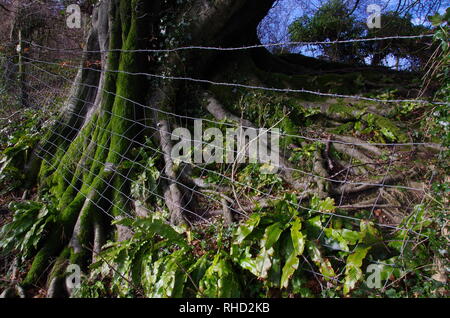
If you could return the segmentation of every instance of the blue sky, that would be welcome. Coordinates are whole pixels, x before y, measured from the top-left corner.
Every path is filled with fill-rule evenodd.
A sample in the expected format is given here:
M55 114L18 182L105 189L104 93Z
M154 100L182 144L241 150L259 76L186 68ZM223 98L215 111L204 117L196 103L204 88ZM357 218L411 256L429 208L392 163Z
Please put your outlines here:
M261 26L265 28L260 33L262 44L269 43L289 42L288 28L291 23L304 14L304 11L301 5L302 1L296 0L278 0L277 5L271 10L266 18L261 22ZM382 12L389 11L395 9L398 4L398 1L386 0L363 0L355 13L359 16L365 17L368 15L365 11L367 4L378 4L383 8ZM415 24L427 24L427 19L426 14L419 15L413 13L413 17L412 22ZM294 51L300 52L306 55L313 56L317 55L317 48L304 48L306 47ZM450 0L443 0L439 9L439 13L445 12L446 8L450 6ZM320 0L313 0L305 2L312 8L319 6ZM394 63L393 59L386 61L388 65L392 66Z

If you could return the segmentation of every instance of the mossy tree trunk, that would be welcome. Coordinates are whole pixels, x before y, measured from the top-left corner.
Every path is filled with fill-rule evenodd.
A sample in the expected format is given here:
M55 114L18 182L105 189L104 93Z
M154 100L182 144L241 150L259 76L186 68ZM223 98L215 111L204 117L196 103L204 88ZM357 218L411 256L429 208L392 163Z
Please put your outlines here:
M92 247L95 240L100 247L107 238L125 239L128 234L123 228L112 229L111 220L123 217L130 211L130 204L126 197L129 182L120 164L127 160L132 160L130 153L147 135L153 135L147 125L159 131L153 139L158 143L166 137L163 128L170 130L170 118L140 105L145 105L165 111L174 111L175 97L179 94L180 83L131 74L141 72L176 75L186 71L193 75L206 75L213 63L217 62L217 54L174 53L165 55L137 52L135 50L161 48L171 40L180 46L190 44L223 46L246 44L256 39L256 26L274 1L182 1L178 1L104 0L98 4L94 11L83 60L68 100L57 123L38 148L35 158L42 158L37 179L41 191L47 190L57 198L60 213L56 228L52 231L36 255L24 283L28 285L36 283L53 258L58 258L50 274L48 283L62 275L67 260L85 267L92 259ZM180 189L170 181L176 175L166 169L167 179L167 205L172 208L172 223L184 222L183 209L175 208ZM93 230L100 224L111 228L113 234L95 238L101 231ZM101 64L95 70L89 61L101 60ZM181 21L189 21L183 28Z

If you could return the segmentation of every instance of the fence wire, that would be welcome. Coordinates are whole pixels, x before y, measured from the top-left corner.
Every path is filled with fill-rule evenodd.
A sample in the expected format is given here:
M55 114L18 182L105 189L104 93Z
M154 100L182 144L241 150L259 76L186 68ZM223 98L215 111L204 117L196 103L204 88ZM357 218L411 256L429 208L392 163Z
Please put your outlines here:
M386 166L383 176L375 182L350 180L350 170L354 164L354 157L350 157L350 163L338 174L327 176L320 175L312 169L307 171L294 166L274 165L282 172L291 172L301 176L305 186L297 204L290 203L297 210L330 216L324 228L329 225L333 218L341 218L357 223L365 219L340 213L346 209L354 207L358 210L358 205L346 204L348 191L345 185L375 188L378 192L374 201L361 208L370 211L370 218L374 218L374 211L381 206L382 190L393 189L423 193L428 189L396 184L389 181L394 163L393 155L399 153L401 147L414 147L423 146L440 147L435 143L420 142L388 143L378 143L359 141L354 142L329 138L317 138L306 135L297 135L281 132L279 137L288 137L297 140L299 144L306 141L330 145L339 144L351 147L352 151L361 146L376 146L391 154L387 160L374 160L365 165ZM218 82L207 79L115 70L102 70L85 66L56 63L48 60L24 56L27 80L25 84L31 106L36 109L50 109L58 111L63 101L70 96L70 87L75 84L74 75L77 71L86 70L102 73L108 72L168 80L185 81L211 85L232 87L247 90L257 90L281 93L300 93L333 98L359 100L381 103L412 103L432 105L449 105L440 101L411 99L382 99L359 96L338 94L302 89L290 89L258 86L226 82ZM229 184L233 187L240 187L243 197L247 191L257 194L251 203L255 205L259 202L274 200L279 198L273 189L260 189L242 180L236 180L232 165L226 165L224 170L219 171L209 168L207 164L190 163L182 165L175 179L161 173L153 190L146 188L146 196L165 200L164 195L158 190L162 182L172 182L183 189L181 201L189 203L178 207L185 213L213 226L218 226L208 218L214 212L221 209L224 197L212 191L207 191L200 186L192 186L181 180L185 171L189 166L200 172L198 179L213 175L217 178L216 185L220 186ZM291 45L310 45L346 43L392 39L415 39L429 37L433 35L422 35L418 36L405 36L325 42L288 42L230 48L191 46L166 49L89 51L76 49L59 49L42 46L32 42L27 44L47 51L80 54L84 53L135 52L160 52L167 53L184 50L233 51ZM99 211L112 220L118 219L111 211L114 207L120 210L121 215L134 219L139 218L132 210L116 205L106 193L109 188L121 193L127 201L123 206L132 207L136 199L126 191L127 185L135 181L131 175L133 169L123 172L119 169L115 169L114 173L124 179L121 185L115 185L106 179L101 179L107 186L103 191L99 191L90 184L85 184L83 179L74 171L73 176L80 185L86 186L109 204L108 209L92 201ZM323 180L342 187L342 191L337 196L336 212L326 212L312 209L303 201L307 193L316 189L309 189L314 180ZM139 147L155 155L164 156L164 152L158 147L141 142L124 134L119 134L96 124L92 131L97 129L109 134L106 146L114 135L128 142L128 149L123 153L114 152L119 158L118 166L126 162L132 162L132 167L146 172L151 168L150 163L144 164L139 161L139 154L133 157L129 154L132 147ZM254 128L239 124L183 115L173 112L166 111L126 98L97 85L77 84L97 90L130 103L135 106L167 116L177 122L201 120L217 127ZM147 123L147 118L136 120L120 116L108 110L102 110L109 116L130 122L128 129L137 129L139 135L144 134L150 139L159 133L159 129ZM55 162L56 154L67 150L53 140L47 140L55 151L49 151L41 146L38 156L54 169L62 169L71 172L72 167L67 164ZM77 117L81 123L88 121L87 113L90 106L95 106L93 102L71 96L83 104L83 109L77 112L66 110L66 114ZM239 199L235 197L226 199L233 214L245 219L250 212L240 206ZM0 121L2 127L23 111L18 107L2 110ZM424 234L401 226L377 222L373 222L379 227L394 231L406 231L411 235L426 237ZM9 94L18 94L19 90L17 79L4 77L1 82L8 85ZM53 122L67 128L73 135L78 136L84 125L77 127L70 126L58 116ZM86 155L89 160L102 167L101 171L109 168L108 163L99 161L92 155L84 153L82 149L75 149L79 155ZM195 197L200 198L207 206L203 212L189 208L189 204ZM98 148L115 152L109 148L99 143L91 136L86 136L86 141ZM63 172L63 177L69 186L89 199L72 180L68 180ZM54 130L53 135L70 144L74 140ZM314 275L324 276L314 270L305 257L302 265L307 264ZM208 145L206 141L190 139L186 141ZM17 56L12 56L8 62L9 68L15 65L12 61ZM92 173L83 165L78 165L85 173ZM154 209L142 206L147 213L152 213ZM324 233L323 229L316 239L320 239ZM170 132L170 137L181 137ZM228 151L224 146L216 149ZM369 176L364 180L370 180Z

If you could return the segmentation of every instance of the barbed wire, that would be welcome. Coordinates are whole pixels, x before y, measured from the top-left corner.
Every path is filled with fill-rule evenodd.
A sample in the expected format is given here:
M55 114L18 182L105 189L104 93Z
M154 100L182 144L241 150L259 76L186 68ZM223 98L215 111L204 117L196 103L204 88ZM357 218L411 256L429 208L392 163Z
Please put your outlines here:
M412 39L429 38L435 36L432 34L423 34L419 35L389 36L384 37L360 38L344 40L324 41L291 41L274 43L270 43L251 45L236 47L225 47L203 46L185 46L166 49L143 49L125 50L121 49L99 50L87 50L80 48L66 49L54 48L37 44L30 41L24 41L22 42L38 48L50 51L68 53L73 52L96 53L123 52L128 53L143 53L147 52L156 53L170 53L179 51L192 50L230 51L234 51L247 50L261 48L269 48L281 46L294 46L317 45L327 45L342 44L377 41L396 40ZM16 42L9 42L12 44Z
M315 138L303 135L297 135L280 132L280 136L289 137L324 143L335 143L347 145L364 146L362 145L385 146L439 146L439 144L426 142L395 143L386 143L364 142L348 142L340 140L317 138ZM182 115L152 107L129 99L112 92L103 89L103 92L107 93L124 100L125 101L130 102L138 106L167 115L184 119L193 120L202 120L209 123L233 127L241 127L247 129L254 129L254 127L238 124L233 124L228 122L212 120L211 119L188 116ZM56 76L73 83L73 81L62 75L50 72L33 64L29 64L37 69L49 75ZM98 86L86 84L87 83L78 83L82 86L92 88L99 88Z
M251 89L275 92L292 93L299 93L308 94L325 97L339 98L343 98L375 102L384 103L416 103L425 104L446 105L450 105L450 102L431 101L415 99L380 99L368 97L351 95L328 93L303 89L279 88L267 87L235 83L223 82L218 82L210 80L179 76L172 76L160 74L156 74L141 72L131 72L120 70L103 70L87 67L80 67L68 65L61 65L58 63L51 62L33 59L28 57L22 57L26 60L39 63L77 69L81 68L83 69L101 73L118 73L135 76L144 76L166 80L189 81L198 83L239 88Z

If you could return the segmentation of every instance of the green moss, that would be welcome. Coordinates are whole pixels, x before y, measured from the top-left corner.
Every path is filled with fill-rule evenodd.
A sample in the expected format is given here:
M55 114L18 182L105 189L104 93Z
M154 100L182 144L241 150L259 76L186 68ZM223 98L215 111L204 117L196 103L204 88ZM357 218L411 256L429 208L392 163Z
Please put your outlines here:
M116 175L114 179L113 186L115 187L111 190L113 191L112 198L113 202L112 211L112 215L116 217L117 216L127 216L123 214L129 209L127 205L127 201L129 201L125 197L123 193L127 192L125 188L128 187L129 183L126 179L118 175Z
M113 163L117 164L123 160L123 156L126 156L126 151L129 147L129 141L126 137L133 137L133 130L129 128L132 124L135 111L137 107L135 102L142 103L145 97L145 91L144 86L145 80L138 76L127 74L124 72L120 72L117 77L116 86L117 96L114 100L112 111L111 124L110 128L113 133L111 136L110 150L108 155L107 162ZM126 51L138 49L138 25L135 10L131 10L132 12L131 21L126 26L122 25L122 31L124 42L122 49ZM138 53L130 52L122 52L120 56L119 67L119 71L138 72L140 67ZM136 6L137 1L131 1L132 8ZM122 6L120 10L125 10ZM136 101L133 103L128 100Z
M75 253L75 251L71 250L70 260L72 264L77 264L83 267L87 267L88 256L89 258L90 252L84 247L88 247L93 237L93 219L94 214L98 208L96 206L98 199L99 195L98 194L86 201L84 206L80 214L78 219L80 228L77 238L79 243L82 248L81 252ZM99 210L98 213L102 213Z
M57 185L54 187L53 192L56 196L62 195L69 186L71 181L73 177L73 173L76 169L77 162L81 159L82 152L79 150L83 148L83 136L78 136L71 144L66 154L61 159L58 167L53 176L53 183Z
M332 130L333 133L338 134L342 134L347 133L353 131L354 127L354 123L352 122L347 122L333 129Z
M57 255L62 245L61 238L61 231L55 231L49 238L44 245L37 254L34 259L29 271L28 271L27 275L22 283L24 287L28 287L37 283L39 279L45 276L43 274L53 256Z
M408 138L407 138L406 134L403 133L400 128L395 125L392 121L387 118L377 115L373 114L369 114L374 118L372 120L374 124L378 127L383 135L389 139L393 140L397 140L400 142L407 142ZM362 117L366 121L369 115L366 115ZM394 138L391 137L393 136Z
M123 159L129 146L129 142L126 136L134 137L131 127L136 105L125 99L142 102L145 96L144 80L139 77L123 73L109 72L105 74L104 91L102 101L98 111L72 142L66 142L53 133L48 134L45 144L47 151L55 153L55 159L48 164L42 163L39 176L41 181L49 187L51 191L59 200L60 213L57 222L59 226L48 239L43 248L37 253L30 270L25 280L25 284L32 284L36 282L46 267L51 257L57 255L61 248L68 243L78 218L80 219L80 231L77 236L82 245L88 245L92 237L93 222L94 214L99 213L97 204L101 201L111 177L110 172L104 172L104 162L120 163ZM137 1L120 0L120 8L111 13L116 17L115 22L111 27L110 48L115 49L132 50L138 48L137 21L135 16ZM130 72L138 72L140 65L135 53L114 51L109 53L108 60L108 69L120 70ZM62 260L68 257L74 262L82 264L86 257L86 253L77 254L65 248L58 259ZM119 206L125 207L125 200L115 194L114 199ZM124 181L117 177L115 184L122 186ZM60 274L59 266L55 266L54 276ZM56 143L58 147L52 147L50 143ZM117 96L106 92L116 92ZM52 165L58 166L55 170ZM58 130L59 134L65 135Z
M328 114L340 114L345 115L349 117L353 116L353 111L355 110L351 107L350 107L343 103L339 102L340 103L335 103L331 105L330 106L327 111Z
M50 186L49 177L54 171L54 167L53 169L50 164L45 160L42 160L40 170L38 174L38 180L39 188L47 188Z
M67 261L70 255L70 248L67 247L63 249L63 250L60 254L56 260L54 265L49 275L48 274L47 284L49 284L53 279L57 277L62 276L65 274L66 264L67 266Z

